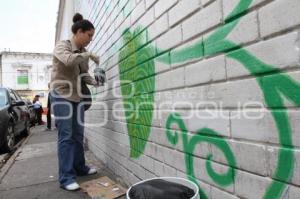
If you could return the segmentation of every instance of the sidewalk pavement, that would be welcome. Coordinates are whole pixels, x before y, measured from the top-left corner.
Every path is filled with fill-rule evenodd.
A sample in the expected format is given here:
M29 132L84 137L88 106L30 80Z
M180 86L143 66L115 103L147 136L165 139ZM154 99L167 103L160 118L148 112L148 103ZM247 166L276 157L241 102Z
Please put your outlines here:
M57 131L45 131L45 126L37 126L31 129L31 133L26 140L10 159L0 172L0 199L18 199L22 198L27 199L80 199L86 199L90 198L87 194L81 191L70 192L60 188L59 189L58 176L57 143L56 145L57 135ZM116 179L94 155L90 152L86 151L87 166L89 165L97 168L99 174L81 177L76 178L79 183L83 182L103 176L107 176L116 181ZM127 197L124 196L117 199L124 199Z

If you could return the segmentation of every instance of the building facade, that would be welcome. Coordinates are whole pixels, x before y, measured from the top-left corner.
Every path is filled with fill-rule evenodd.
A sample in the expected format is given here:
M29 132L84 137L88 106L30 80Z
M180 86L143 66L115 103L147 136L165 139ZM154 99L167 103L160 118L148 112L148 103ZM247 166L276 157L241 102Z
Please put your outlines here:
M86 137L90 150L129 185L141 180L157 176L178 176L190 179L199 184L201 198L227 199L247 198L256 199L260 198L269 199L281 198L298 199L300 194L300 111L300 55L299 50L300 0L81 0L67 1L61 0L56 40L69 38L73 13L79 12L94 24L96 30L93 41L87 49L101 56L101 67L105 68L108 81L104 87L92 89L94 96L94 105L86 114Z
M48 83L50 79L52 64L52 54L38 53L16 52L11 52L5 51L1 53L1 66L0 75L1 77L0 86L7 87L11 88L17 91L22 97L27 99L32 100L35 95L40 95L43 106L47 106L48 87Z

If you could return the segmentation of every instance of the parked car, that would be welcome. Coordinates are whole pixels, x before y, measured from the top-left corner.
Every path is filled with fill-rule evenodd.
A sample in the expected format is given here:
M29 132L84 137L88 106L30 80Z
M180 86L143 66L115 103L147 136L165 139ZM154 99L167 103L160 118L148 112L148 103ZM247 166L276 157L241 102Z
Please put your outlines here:
M5 151L9 151L13 150L15 143L15 137L19 135L27 135L30 131L30 118L28 108L25 102L14 90L7 88L0 87L0 148Z
M28 109L30 121L30 126L35 126L36 120L36 113L34 109L33 103L28 99L26 100L25 101Z

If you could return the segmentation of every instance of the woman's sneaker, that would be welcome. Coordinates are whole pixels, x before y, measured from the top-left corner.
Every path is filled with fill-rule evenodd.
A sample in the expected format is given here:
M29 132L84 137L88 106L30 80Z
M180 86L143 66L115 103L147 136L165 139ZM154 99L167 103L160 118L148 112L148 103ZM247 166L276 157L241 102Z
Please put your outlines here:
M97 170L94 168L90 168L88 172L88 175L92 175L97 173Z
M80 189L80 187L78 183L74 182L68 185L64 186L64 190L65 189L69 191L74 191Z

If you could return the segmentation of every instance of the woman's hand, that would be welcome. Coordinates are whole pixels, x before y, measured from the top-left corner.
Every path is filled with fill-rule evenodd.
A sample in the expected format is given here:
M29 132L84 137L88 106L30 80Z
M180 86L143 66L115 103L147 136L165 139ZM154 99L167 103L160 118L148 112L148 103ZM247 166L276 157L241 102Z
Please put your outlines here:
M104 85L101 83L100 85L100 82L95 80L93 82L93 86L95 87L99 87Z
M99 56L92 53L91 52L89 56L90 58L90 59L96 63L98 66L100 62L100 60Z

